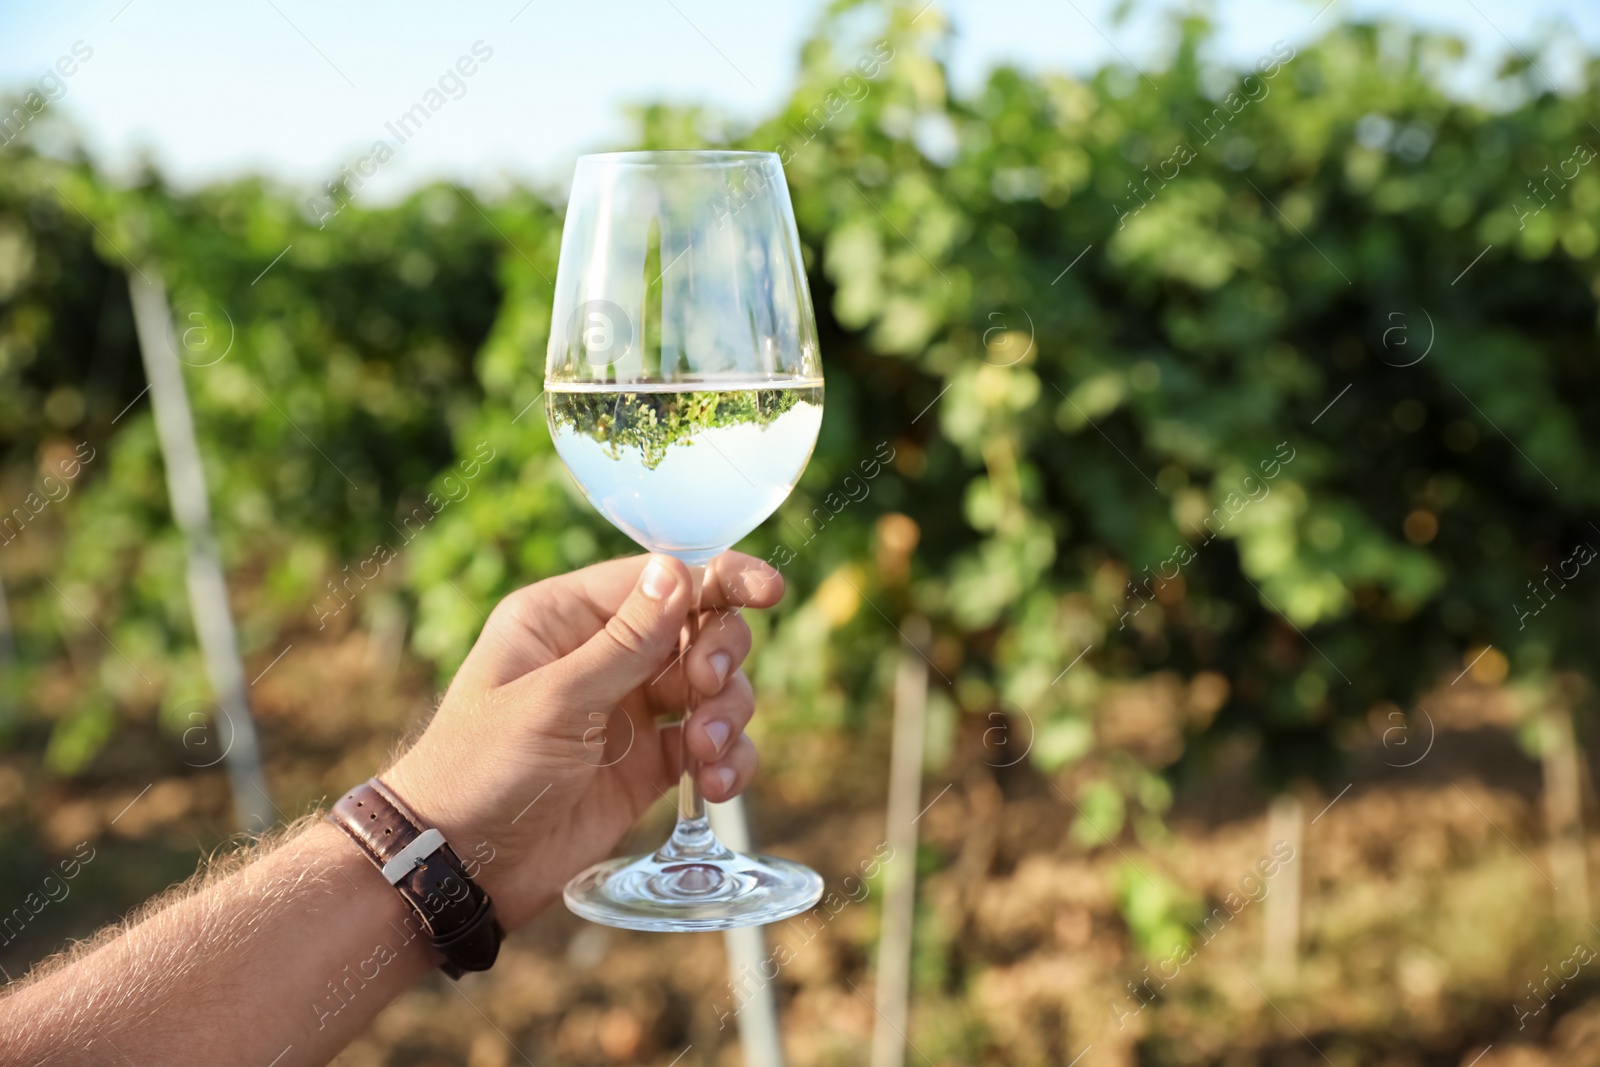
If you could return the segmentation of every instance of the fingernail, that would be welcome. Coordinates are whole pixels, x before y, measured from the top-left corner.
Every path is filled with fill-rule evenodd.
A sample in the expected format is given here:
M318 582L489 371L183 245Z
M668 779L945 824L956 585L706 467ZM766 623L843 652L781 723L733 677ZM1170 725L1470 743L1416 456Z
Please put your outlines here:
M715 674L719 684L724 681L731 666L731 658L727 653L718 651L709 657L709 663Z
M717 768L716 775L720 787L720 791L725 794L731 790L736 776L734 770L726 767Z
M641 580L641 590L648 597L654 600L662 600L671 594L677 583L676 577L662 560L652 557L644 571Z
M711 739L716 752L720 755L730 735L730 728L727 723L720 721L712 721L705 728L706 735Z

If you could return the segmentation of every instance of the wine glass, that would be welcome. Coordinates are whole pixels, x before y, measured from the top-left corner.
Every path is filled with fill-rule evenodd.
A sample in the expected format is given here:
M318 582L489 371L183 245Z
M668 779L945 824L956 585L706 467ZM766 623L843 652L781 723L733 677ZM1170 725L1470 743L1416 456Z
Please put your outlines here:
M683 559L701 590L705 563L752 531L786 499L809 460L822 419L823 382L815 323L790 199L779 159L774 153L731 151L649 151L580 156L564 225L545 375L547 419L556 451L586 496L602 515L646 549ZM677 823L668 843L651 855L607 860L570 881L563 895L571 911L604 925L658 931L725 929L779 921L813 907L822 894L821 876L799 863L726 849L711 831L689 753L683 747ZM698 610L686 630L684 649L695 640Z

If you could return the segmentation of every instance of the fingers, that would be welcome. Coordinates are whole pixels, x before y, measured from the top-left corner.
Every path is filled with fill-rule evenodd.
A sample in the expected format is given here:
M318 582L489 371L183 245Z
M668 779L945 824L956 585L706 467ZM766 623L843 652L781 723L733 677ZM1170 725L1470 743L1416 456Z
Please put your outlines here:
M764 608L774 606L783 596L784 582L776 568L754 557L730 550L715 558L706 568L708 576L701 606L705 609L727 612L746 607ZM599 616L606 617L613 613L630 592L648 556L629 556L593 565L550 580L576 592L588 602Z
M692 581L685 565L672 557L652 555L603 627L580 646L542 672L568 708L580 712L590 709L608 711L622 701L625 695L659 674L662 664L671 658L692 598Z
M724 614L744 607L767 608L779 603L784 593L784 581L776 568L760 559L728 550L707 564L702 607Z
M541 581L508 594L495 609L452 687L476 693L510 683L545 664L574 652L610 621L636 589L649 560L662 557L635 554ZM775 567L742 553L726 552L709 563L701 607L707 612L702 625L728 626L742 607L766 608L779 602L785 586ZM674 565L681 580L687 573L680 563Z
M751 648L751 634L748 624L738 615L703 612L700 618L698 637L687 652L686 663L690 684L702 695L713 696L720 692L731 673L742 665Z
M741 735L733 744L725 757L717 763L701 765L697 779L704 797L712 802L723 802L738 794L751 782L760 763L755 745L748 737Z
M703 764L714 763L724 758L742 736L754 712L753 688L744 673L740 670L731 676L722 692L704 702L690 717L686 742L692 755Z

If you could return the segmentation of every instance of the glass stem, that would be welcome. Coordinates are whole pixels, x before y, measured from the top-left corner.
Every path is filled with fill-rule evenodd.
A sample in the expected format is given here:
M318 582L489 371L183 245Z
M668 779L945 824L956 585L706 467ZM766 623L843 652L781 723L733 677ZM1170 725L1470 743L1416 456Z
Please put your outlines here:
M678 818L680 822L706 820L705 804L697 781L698 761L691 755L687 741L688 727L694 711L699 705L699 695L691 685L689 671L689 654L699 637L700 623L700 607L704 594L704 566L690 567L694 592L694 607L690 612L681 639L679 670L684 696L684 707L679 739L680 763L682 769L678 799Z
M673 835L657 855L666 860L720 859L731 855L712 833L698 782L699 763L689 751L687 740L688 727L700 699L690 682L688 666L690 652L700 635L700 616L704 593L704 565L689 567L694 587L694 605L683 632L678 666L684 694L684 709L679 730L679 746L681 773L677 802L678 813Z

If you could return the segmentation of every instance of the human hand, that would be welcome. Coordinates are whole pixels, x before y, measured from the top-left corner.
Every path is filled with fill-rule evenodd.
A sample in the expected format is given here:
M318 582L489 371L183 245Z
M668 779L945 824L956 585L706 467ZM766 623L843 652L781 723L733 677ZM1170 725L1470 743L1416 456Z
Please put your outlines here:
M750 629L735 609L774 606L784 593L777 570L750 556L728 551L707 564L698 638L679 665L675 662L695 593L689 569L671 557L652 555L618 559L537 583L509 595L496 607L424 734L381 779L430 826L438 827L492 899L503 926L514 930L558 897L569 878L606 855L642 812L678 782L679 727L657 728L656 717L682 713L688 684L700 697L685 740L699 766L697 780L706 799L724 802L744 789L757 769L757 751L743 731L754 710L753 691L740 666L750 649Z

